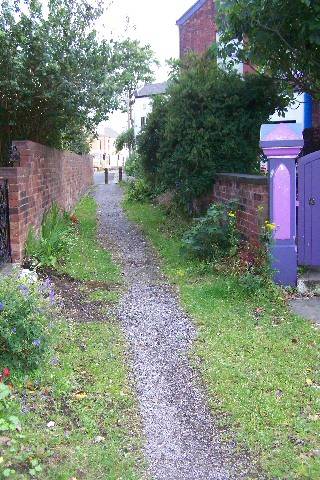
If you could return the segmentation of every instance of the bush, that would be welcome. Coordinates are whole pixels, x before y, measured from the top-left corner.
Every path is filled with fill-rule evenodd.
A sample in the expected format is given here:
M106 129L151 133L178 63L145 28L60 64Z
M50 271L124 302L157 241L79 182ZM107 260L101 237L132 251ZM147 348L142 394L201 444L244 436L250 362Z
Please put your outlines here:
M0 344L1 360L6 365L11 364L18 368L33 368L37 366L42 358L48 350L49 342L49 321L51 314L52 305L54 302L54 292L49 282L43 284L37 281L33 277L27 276L22 277L17 272L0 280Z
M196 220L195 225L184 235L183 240L184 250L188 255L202 259L213 260L222 256L231 255L236 255L239 238L236 227L235 203L228 204L212 204L209 208L205 217Z
M45 216L41 227L41 231L39 237L37 237L33 230L30 230L28 236L25 249L25 252L28 258L35 259L41 266L48 267L55 267L58 260L62 258L67 252L70 246L70 235L72 227L72 220L68 214L62 212L56 204L54 204Z
M128 201L145 202L151 199L153 195L152 189L150 185L143 178L139 178L132 182L128 183L127 196Z
M182 67L179 73L171 82L166 96L154 102L153 111L148 117L145 129L138 138L138 151L141 157L143 172L147 179L161 191L176 190L181 204L187 207L197 198L205 195L211 190L216 174L222 172L254 173L259 171L259 129L277 109L282 110L286 104L286 100L279 96L276 84L272 80L261 75L247 75L243 78L235 72L226 72L218 67L215 60L209 53L207 57L189 59L188 68Z
M136 152L132 152L127 160L125 164L125 172L128 176L132 176L134 177L139 175L141 168L140 161L140 157L138 153Z

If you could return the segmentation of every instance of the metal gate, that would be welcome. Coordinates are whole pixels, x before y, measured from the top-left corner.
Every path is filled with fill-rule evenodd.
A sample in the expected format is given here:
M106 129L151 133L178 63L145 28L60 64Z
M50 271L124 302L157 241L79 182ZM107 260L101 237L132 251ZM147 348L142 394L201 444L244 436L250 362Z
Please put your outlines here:
M318 151L300 158L298 161L298 192L299 198L298 221L298 260L300 265L316 267L320 267L320 151Z
M9 214L8 191L8 185L7 180L0 180L0 265L10 260L10 235Z

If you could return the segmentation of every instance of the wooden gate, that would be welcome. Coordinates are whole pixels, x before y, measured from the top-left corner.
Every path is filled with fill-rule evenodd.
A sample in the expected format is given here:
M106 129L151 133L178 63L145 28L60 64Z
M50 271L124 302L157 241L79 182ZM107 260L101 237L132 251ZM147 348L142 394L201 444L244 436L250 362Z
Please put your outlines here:
M299 198L298 221L298 264L315 267L320 267L320 151L302 157L298 161L298 192Z

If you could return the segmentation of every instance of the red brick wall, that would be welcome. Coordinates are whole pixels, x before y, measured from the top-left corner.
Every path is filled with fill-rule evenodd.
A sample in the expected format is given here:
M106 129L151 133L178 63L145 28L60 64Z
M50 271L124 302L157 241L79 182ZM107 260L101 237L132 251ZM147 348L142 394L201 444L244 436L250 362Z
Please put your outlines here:
M216 31L217 29L215 19L215 2L212 0L208 0L193 16L182 25L179 26L180 40L180 58L190 51L200 54L204 53L216 40Z
M238 220L238 227L240 231L247 240L258 241L260 233L261 225L268 217L269 211L269 190L267 177L260 176L233 174L220 174L214 184L213 193L211 200L220 203L224 203L231 200L238 200L239 205ZM262 212L258 213L261 208L263 208Z
M0 178L8 179L11 251L13 261L21 260L27 235L30 227L39 228L44 214L55 201L65 210L71 210L79 198L93 182L93 173L92 158L86 155L82 156L70 152L57 150L29 141L14 142L20 154L20 165L16 167L0 168Z

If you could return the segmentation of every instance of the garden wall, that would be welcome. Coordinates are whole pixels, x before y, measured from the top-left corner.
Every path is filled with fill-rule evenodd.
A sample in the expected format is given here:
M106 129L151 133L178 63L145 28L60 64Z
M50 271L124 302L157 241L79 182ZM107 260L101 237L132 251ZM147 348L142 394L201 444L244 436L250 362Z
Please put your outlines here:
M239 204L238 223L238 227L243 236L248 240L255 242L259 241L261 225L268 217L269 213L269 193L268 178L264 176L249 175L241 174L219 174L214 185L211 201L224 203L231 200L237 200Z
M17 141L13 144L17 147L21 159L15 167L0 167L0 178L8 179L11 250L12 260L17 261L21 260L27 235L30 227L39 229L44 214L55 201L65 210L71 210L79 198L93 182L93 169L92 158L88 155L80 155L70 152L57 150L29 141Z

